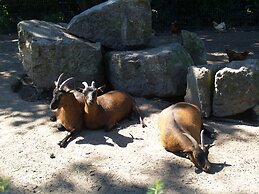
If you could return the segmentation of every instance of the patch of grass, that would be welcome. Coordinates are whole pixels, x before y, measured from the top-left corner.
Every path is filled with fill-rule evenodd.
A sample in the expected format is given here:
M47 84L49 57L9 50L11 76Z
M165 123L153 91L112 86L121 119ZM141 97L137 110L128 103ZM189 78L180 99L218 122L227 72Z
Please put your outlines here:
M1 178L0 179L0 192L3 192L7 190L9 183L9 179L5 177Z
M151 185L148 189L147 194L163 194L164 184L164 182L160 180L156 180L154 184Z

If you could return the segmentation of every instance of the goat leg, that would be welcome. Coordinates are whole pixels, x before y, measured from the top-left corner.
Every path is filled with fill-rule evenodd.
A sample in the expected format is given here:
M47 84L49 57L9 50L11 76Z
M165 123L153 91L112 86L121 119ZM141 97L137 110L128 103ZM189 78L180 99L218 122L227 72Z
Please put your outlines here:
M71 141L73 137L74 137L78 134L79 134L81 130L77 129L74 129L70 131L65 138L58 143L58 146L59 144L60 148L64 148L68 145L69 141Z
M51 115L53 116L50 116L49 120L50 118L50 121L55 122L57 119L56 115Z
M113 122L109 123L106 127L105 132L109 132L113 130L113 129L119 124Z
M133 108L134 111L137 115L139 118L141 126L142 124L142 128L148 127L147 126L144 121L144 120L141 115L140 112L140 111L136 103L134 103Z
M61 123L57 123L56 126L59 131L66 131L67 130Z

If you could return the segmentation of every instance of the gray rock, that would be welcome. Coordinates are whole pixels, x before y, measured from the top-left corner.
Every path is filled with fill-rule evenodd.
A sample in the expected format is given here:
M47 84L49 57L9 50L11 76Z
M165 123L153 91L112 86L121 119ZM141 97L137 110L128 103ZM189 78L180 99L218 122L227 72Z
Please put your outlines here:
M72 19L68 25L67 30L70 33L94 42L101 42L101 44L109 48L120 50L128 49L134 47L145 46L149 41L152 35L152 24L151 20L152 18L150 2L147 0L110 0L108 1L93 7L87 10L76 16Z
M208 67L198 67L192 66L188 68L187 81L187 86L185 98L184 98L186 102L192 103L197 105L201 109L203 117L209 117L211 114L211 98L213 89L213 85L214 77L212 70Z
M234 115L245 111L254 106L258 103L259 99L259 61L255 59L250 59L243 61L234 61L230 63L224 68L218 71L215 76L215 89L213 99L213 115L220 117Z
M207 58L206 51L204 43L195 33L184 30L181 31L182 44L184 48L188 51L191 56L193 60L195 65L203 65L207 64Z
M64 29L59 25L47 22L35 20L28 21L23 21L18 24L18 34L19 40L18 45L22 63L26 73L30 76L37 87L43 89L49 89L54 87L53 83L62 72L66 73L64 77L75 76L79 81L83 80L89 82L93 80L102 85L104 81L104 67L101 63L102 59L101 49L101 45L98 43L95 44L83 41L82 40L64 32Z
M256 106L252 108L253 113L255 118L253 119L258 122L259 120L259 105L257 104Z
M187 86L185 98L185 101L191 103L195 104L200 107L203 115L203 117L210 117L212 109L211 105L212 103L212 96L214 89L214 79L216 72L225 67L227 65L223 64L213 64L215 65L193 66L192 66L188 68L187 81Z
M179 43L174 43L154 48L138 51L116 51L110 52L105 56L107 64L107 74L112 86L116 89L122 90L137 96L152 96L163 97L180 96L184 95L186 88L186 80L187 70L189 66L193 65L193 62L190 56Z

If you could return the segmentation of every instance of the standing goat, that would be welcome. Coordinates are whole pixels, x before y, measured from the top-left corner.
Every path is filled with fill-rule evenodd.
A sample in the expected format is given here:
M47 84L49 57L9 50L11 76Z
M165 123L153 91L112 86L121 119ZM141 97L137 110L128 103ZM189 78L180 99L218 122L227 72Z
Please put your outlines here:
M208 160L208 147L204 147L203 134L203 129L201 132L202 122L202 118L200 109L196 106L190 103L180 102L165 109L159 114L158 119L158 126L160 130L160 137L162 144L166 150L171 152L176 153L182 152L187 154L188 158L194 163L196 167L201 169L206 172L210 172L211 164Z
M67 79L62 83L60 85L61 76L62 78L63 72L59 77L57 81L54 82L56 87L53 91L53 98L50 104L50 108L53 110L57 109L56 114L56 116L57 122L61 124L69 133L63 140L58 143L61 147L66 147L67 144L70 138L79 133L83 126L83 119L84 105L83 94L80 93L76 91L69 90L66 86L66 85L69 81L73 79L72 77Z
M141 116L140 115L139 110L134 100L130 96L123 92L119 91L111 91L102 95L97 97L98 91L102 89L102 87L96 88L93 80L90 87L86 82L81 83L86 87L82 90L85 96L85 107L84 109L85 113L84 118L86 128L91 129L96 129L104 127L107 127L107 130L111 130L116 124L130 114L134 110L139 117L142 128L146 126Z

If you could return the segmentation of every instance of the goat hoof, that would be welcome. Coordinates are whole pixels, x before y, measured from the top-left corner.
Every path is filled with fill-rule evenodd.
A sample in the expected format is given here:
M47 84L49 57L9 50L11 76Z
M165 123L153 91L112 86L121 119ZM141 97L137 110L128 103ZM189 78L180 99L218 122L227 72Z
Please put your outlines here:
M144 123L142 123L142 128L144 128L148 126Z
M55 122L57 119L55 115L51 116L50 116L49 120L50 118L50 121Z
M65 148L67 145L64 141L61 141L57 144L61 147L59 148Z
M66 131L66 129L62 124L58 123L56 126L59 131Z

